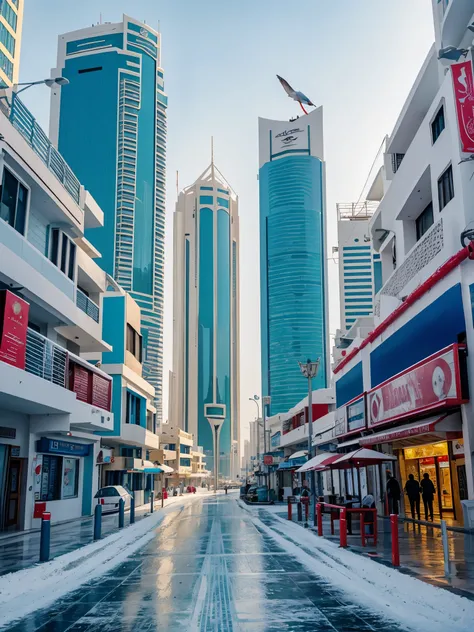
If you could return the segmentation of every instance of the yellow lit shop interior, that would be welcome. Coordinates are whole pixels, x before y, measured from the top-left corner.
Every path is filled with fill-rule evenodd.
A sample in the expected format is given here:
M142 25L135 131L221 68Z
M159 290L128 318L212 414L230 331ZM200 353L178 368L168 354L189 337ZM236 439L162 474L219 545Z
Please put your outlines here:
M434 443L401 448L398 452L403 490L410 474L414 474L414 479L421 482L425 473L428 473L436 489L433 503L434 513L437 518L462 520L462 509L460 501L467 498L467 487L463 440L459 439L455 441L442 441ZM411 515L409 502L407 497L404 493L405 505L405 512L407 516ZM421 516L424 517L423 503L420 496L421 504Z

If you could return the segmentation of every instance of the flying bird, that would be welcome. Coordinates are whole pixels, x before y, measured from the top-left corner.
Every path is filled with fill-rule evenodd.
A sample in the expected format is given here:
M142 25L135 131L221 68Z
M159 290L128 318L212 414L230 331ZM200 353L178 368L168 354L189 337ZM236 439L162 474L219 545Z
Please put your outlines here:
M305 114L308 113L303 106L303 104L315 107L314 103L303 93L299 91L294 90L291 86L285 79L278 75L277 77L288 96L299 103L301 107Z

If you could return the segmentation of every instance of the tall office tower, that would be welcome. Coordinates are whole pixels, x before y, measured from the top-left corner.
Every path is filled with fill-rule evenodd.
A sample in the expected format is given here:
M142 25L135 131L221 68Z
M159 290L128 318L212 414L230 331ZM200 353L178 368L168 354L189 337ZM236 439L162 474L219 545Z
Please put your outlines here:
M174 292L173 372L171 378L169 422L193 434L195 443L203 446L208 470L213 470L213 441L208 417L216 416L224 419L220 437L220 471L223 476L234 477L240 472L239 427L239 225L237 196L213 163L196 181L179 194L174 219Z
M23 18L24 0L0 0L0 87L10 87L14 84L18 83Z
M52 91L51 138L77 175L94 196L104 212L105 226L86 232L87 239L103 254L98 262L137 302L141 309L144 359L143 377L154 386L156 394L157 421L161 422L162 406L162 375L165 212L165 166L167 97L164 92L160 34L144 24L124 15L122 23L102 24L59 36L57 68L54 72L67 78L70 84Z
M328 381L328 322L326 268L325 168L323 153L323 135L322 108L317 108L309 114L289 122L259 119L260 246L261 338L262 395L271 395L270 414L285 412L307 395L307 383L301 374L298 362L320 359L319 373L313 381L313 388L326 388Z
M375 253L372 246L371 235L369 228L369 222L378 204L366 201L361 203L337 204L338 228L339 275L340 303L340 319L342 332L347 332L358 318L372 315L374 307L374 296L380 290L382 277L380 254Z

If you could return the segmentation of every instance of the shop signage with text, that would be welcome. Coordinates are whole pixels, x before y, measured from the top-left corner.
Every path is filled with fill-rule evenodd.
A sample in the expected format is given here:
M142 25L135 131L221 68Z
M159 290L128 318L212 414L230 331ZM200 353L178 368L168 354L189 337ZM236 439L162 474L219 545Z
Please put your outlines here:
M459 345L452 345L392 378L374 389L368 393L368 408L369 426L373 427L424 412L458 405L464 401L461 390Z
M460 63L452 64L451 68L455 101L457 114L458 127L462 151L468 153L474 153L474 94L472 61L468 60Z
M29 304L8 290L0 291L0 360L11 365L24 370L25 369L26 347L26 341L28 325Z

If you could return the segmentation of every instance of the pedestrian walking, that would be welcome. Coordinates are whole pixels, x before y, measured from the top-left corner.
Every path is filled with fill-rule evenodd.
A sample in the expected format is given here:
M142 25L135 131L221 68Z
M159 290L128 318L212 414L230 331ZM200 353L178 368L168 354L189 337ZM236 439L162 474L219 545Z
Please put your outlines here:
M420 519L420 497L421 489L419 481L415 480L414 475L409 473L409 478L405 486L405 491L408 497L410 504L412 519L415 520L415 511L419 521Z
M436 492L435 487L427 472L424 472L423 479L420 484L421 488L425 512L425 520L428 521L428 513L432 522L434 520L433 509L433 503L435 492Z
M399 483L390 471L387 471L387 482L386 489L387 497L389 501L389 512L395 514L399 515L399 504L401 496L401 491Z

